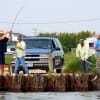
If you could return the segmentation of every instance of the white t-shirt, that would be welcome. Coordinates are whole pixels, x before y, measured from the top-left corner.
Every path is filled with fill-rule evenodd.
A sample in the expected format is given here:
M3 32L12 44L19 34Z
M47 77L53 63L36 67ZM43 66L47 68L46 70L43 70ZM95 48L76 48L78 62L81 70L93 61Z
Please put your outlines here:
M18 42L17 45L18 46L22 48L23 50L16 48L17 56L17 57L21 58L20 57L26 56L25 55L26 43L24 41Z

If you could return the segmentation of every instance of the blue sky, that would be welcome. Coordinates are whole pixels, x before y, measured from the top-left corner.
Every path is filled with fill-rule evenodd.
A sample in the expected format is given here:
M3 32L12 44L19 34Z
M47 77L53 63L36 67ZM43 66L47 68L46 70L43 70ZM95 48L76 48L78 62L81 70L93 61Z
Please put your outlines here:
M100 11L99 13L100 7L100 0L0 0L0 28L4 29L5 31L9 31L11 28L13 22L15 22L15 23L12 29L15 32L19 32L23 33L27 35L36 34L40 32L79 32L83 30L85 31L88 30L93 32L100 33ZM18 17L17 15L16 20L14 20L17 14L18 12ZM20 13L19 11L20 9Z

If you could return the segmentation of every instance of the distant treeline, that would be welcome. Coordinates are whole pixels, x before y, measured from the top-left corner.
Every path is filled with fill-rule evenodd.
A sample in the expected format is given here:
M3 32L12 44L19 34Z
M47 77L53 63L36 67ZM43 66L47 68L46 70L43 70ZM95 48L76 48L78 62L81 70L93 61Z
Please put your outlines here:
M86 32L84 31L77 33L40 33L39 36L52 37L57 37L60 41L63 47L65 53L71 51L71 48L76 48L77 44L78 44L80 39L86 39L86 38L91 36L95 34L95 33L87 31Z

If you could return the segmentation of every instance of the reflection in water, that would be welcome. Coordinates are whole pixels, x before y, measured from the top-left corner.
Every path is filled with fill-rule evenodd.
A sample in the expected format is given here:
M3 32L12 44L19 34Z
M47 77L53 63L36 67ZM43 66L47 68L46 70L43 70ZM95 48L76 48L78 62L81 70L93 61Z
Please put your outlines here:
M95 91L97 92L61 92L63 93L57 92L34 92L28 93L30 92L26 93L17 93L5 92L1 92L0 95L0 100L100 100L100 91Z

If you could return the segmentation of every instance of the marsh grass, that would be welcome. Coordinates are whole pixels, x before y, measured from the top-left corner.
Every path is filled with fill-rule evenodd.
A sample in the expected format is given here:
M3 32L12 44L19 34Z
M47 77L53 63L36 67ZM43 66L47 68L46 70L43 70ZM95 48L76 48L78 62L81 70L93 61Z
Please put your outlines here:
M71 52L73 53L70 52L68 53L66 53L64 59L65 57L64 67L62 72L64 73L68 73L73 72L82 73L83 71L81 66L80 59L76 58L75 53ZM96 61L95 56L94 54L91 58L91 62L95 64ZM94 68L95 68L95 65L90 65L90 69L89 73L92 73Z

